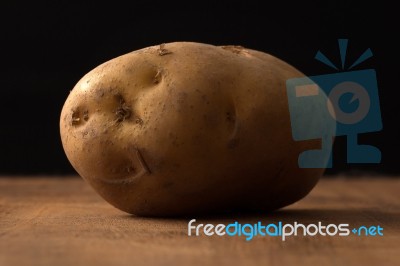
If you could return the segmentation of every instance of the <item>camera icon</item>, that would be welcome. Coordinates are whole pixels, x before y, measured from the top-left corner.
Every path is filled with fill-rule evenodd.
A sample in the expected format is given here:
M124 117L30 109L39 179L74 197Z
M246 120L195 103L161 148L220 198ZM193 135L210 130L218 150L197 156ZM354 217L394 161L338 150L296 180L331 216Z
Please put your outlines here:
M375 69L362 70L299 78L289 79L286 83L293 139L297 141L316 139L321 139L321 149L304 151L299 155L298 164L300 168L332 168L332 141L334 136L347 136L347 163L381 163L381 153L379 149L370 145L359 145L357 139L359 133L376 132L382 130L382 124L376 75Z

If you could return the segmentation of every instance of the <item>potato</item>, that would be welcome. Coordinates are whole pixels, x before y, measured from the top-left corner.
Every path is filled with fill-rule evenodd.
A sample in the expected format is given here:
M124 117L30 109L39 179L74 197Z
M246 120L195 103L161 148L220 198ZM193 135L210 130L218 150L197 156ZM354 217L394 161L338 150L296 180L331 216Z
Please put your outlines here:
M186 42L175 42L138 50L113 59L97 67L82 78L71 92L62 110L60 124L62 143L68 159L79 174L108 202L123 211L137 215L152 216L167 216L245 210L270 211L286 206L302 198L312 189L323 172L323 169L303 169L298 167L298 156L303 150L318 149L321 144L317 141L294 141L291 134L291 127L285 83L287 79L304 76L301 72L284 62L270 55L238 46L214 46L206 44Z

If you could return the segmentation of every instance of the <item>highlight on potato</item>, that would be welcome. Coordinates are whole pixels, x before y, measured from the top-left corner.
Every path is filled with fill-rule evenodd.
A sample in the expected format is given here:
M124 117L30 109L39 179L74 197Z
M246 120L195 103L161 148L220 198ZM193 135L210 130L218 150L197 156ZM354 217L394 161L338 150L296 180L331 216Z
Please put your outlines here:
M290 119L285 84L287 79L305 76L292 66L271 55L239 46L215 46L207 44L188 42L174 42L141 49L113 59L93 69L78 82L69 95L62 110L60 122L61 139L66 155L74 168L106 201L123 211L137 215L152 216L166 216L233 211L269 211L278 209L293 203L304 197L316 184L324 169L298 168L298 156L302 151L319 148L319 141L294 141L291 135ZM317 112L320 107L316 106L307 109Z

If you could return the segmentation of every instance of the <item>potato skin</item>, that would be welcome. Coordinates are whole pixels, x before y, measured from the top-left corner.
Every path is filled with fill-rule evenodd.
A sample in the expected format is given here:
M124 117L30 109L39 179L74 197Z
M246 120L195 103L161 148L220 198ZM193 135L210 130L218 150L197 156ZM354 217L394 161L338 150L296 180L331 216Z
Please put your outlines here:
M219 47L200 43L176 42L146 48L123 55L98 66L83 77L72 90L62 110L60 124L62 143L67 156L74 168L103 198L116 207L128 213L147 216L169 216L238 210L250 210L269 211L283 207L304 197L315 186L324 169L302 169L297 166L298 153L308 149L318 148L320 144L312 141L296 142L292 139L285 83L287 79L305 75L286 63L268 54L236 46Z

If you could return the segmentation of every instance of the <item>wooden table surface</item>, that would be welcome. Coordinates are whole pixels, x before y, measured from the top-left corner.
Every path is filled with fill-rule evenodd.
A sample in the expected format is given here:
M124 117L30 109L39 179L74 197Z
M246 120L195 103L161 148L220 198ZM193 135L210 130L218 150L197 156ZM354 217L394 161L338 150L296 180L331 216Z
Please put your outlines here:
M400 179L378 177L370 178L324 178L305 199L280 211L272 213L206 217L190 217L179 219L160 219L137 217L123 213L102 200L84 181L76 177L40 177L34 178L12 177L0 177L0 266L19 265L206 265L400 265ZM260 221L264 223L312 223L335 224L348 223L351 227L380 225L383 229L384 236L358 236L351 233L349 236L305 236L290 237L284 242L280 237L258 236L247 242L244 237L216 236L189 237L187 233L188 221L192 218L196 218L198 223L226 224L237 221L241 223L252 223Z

